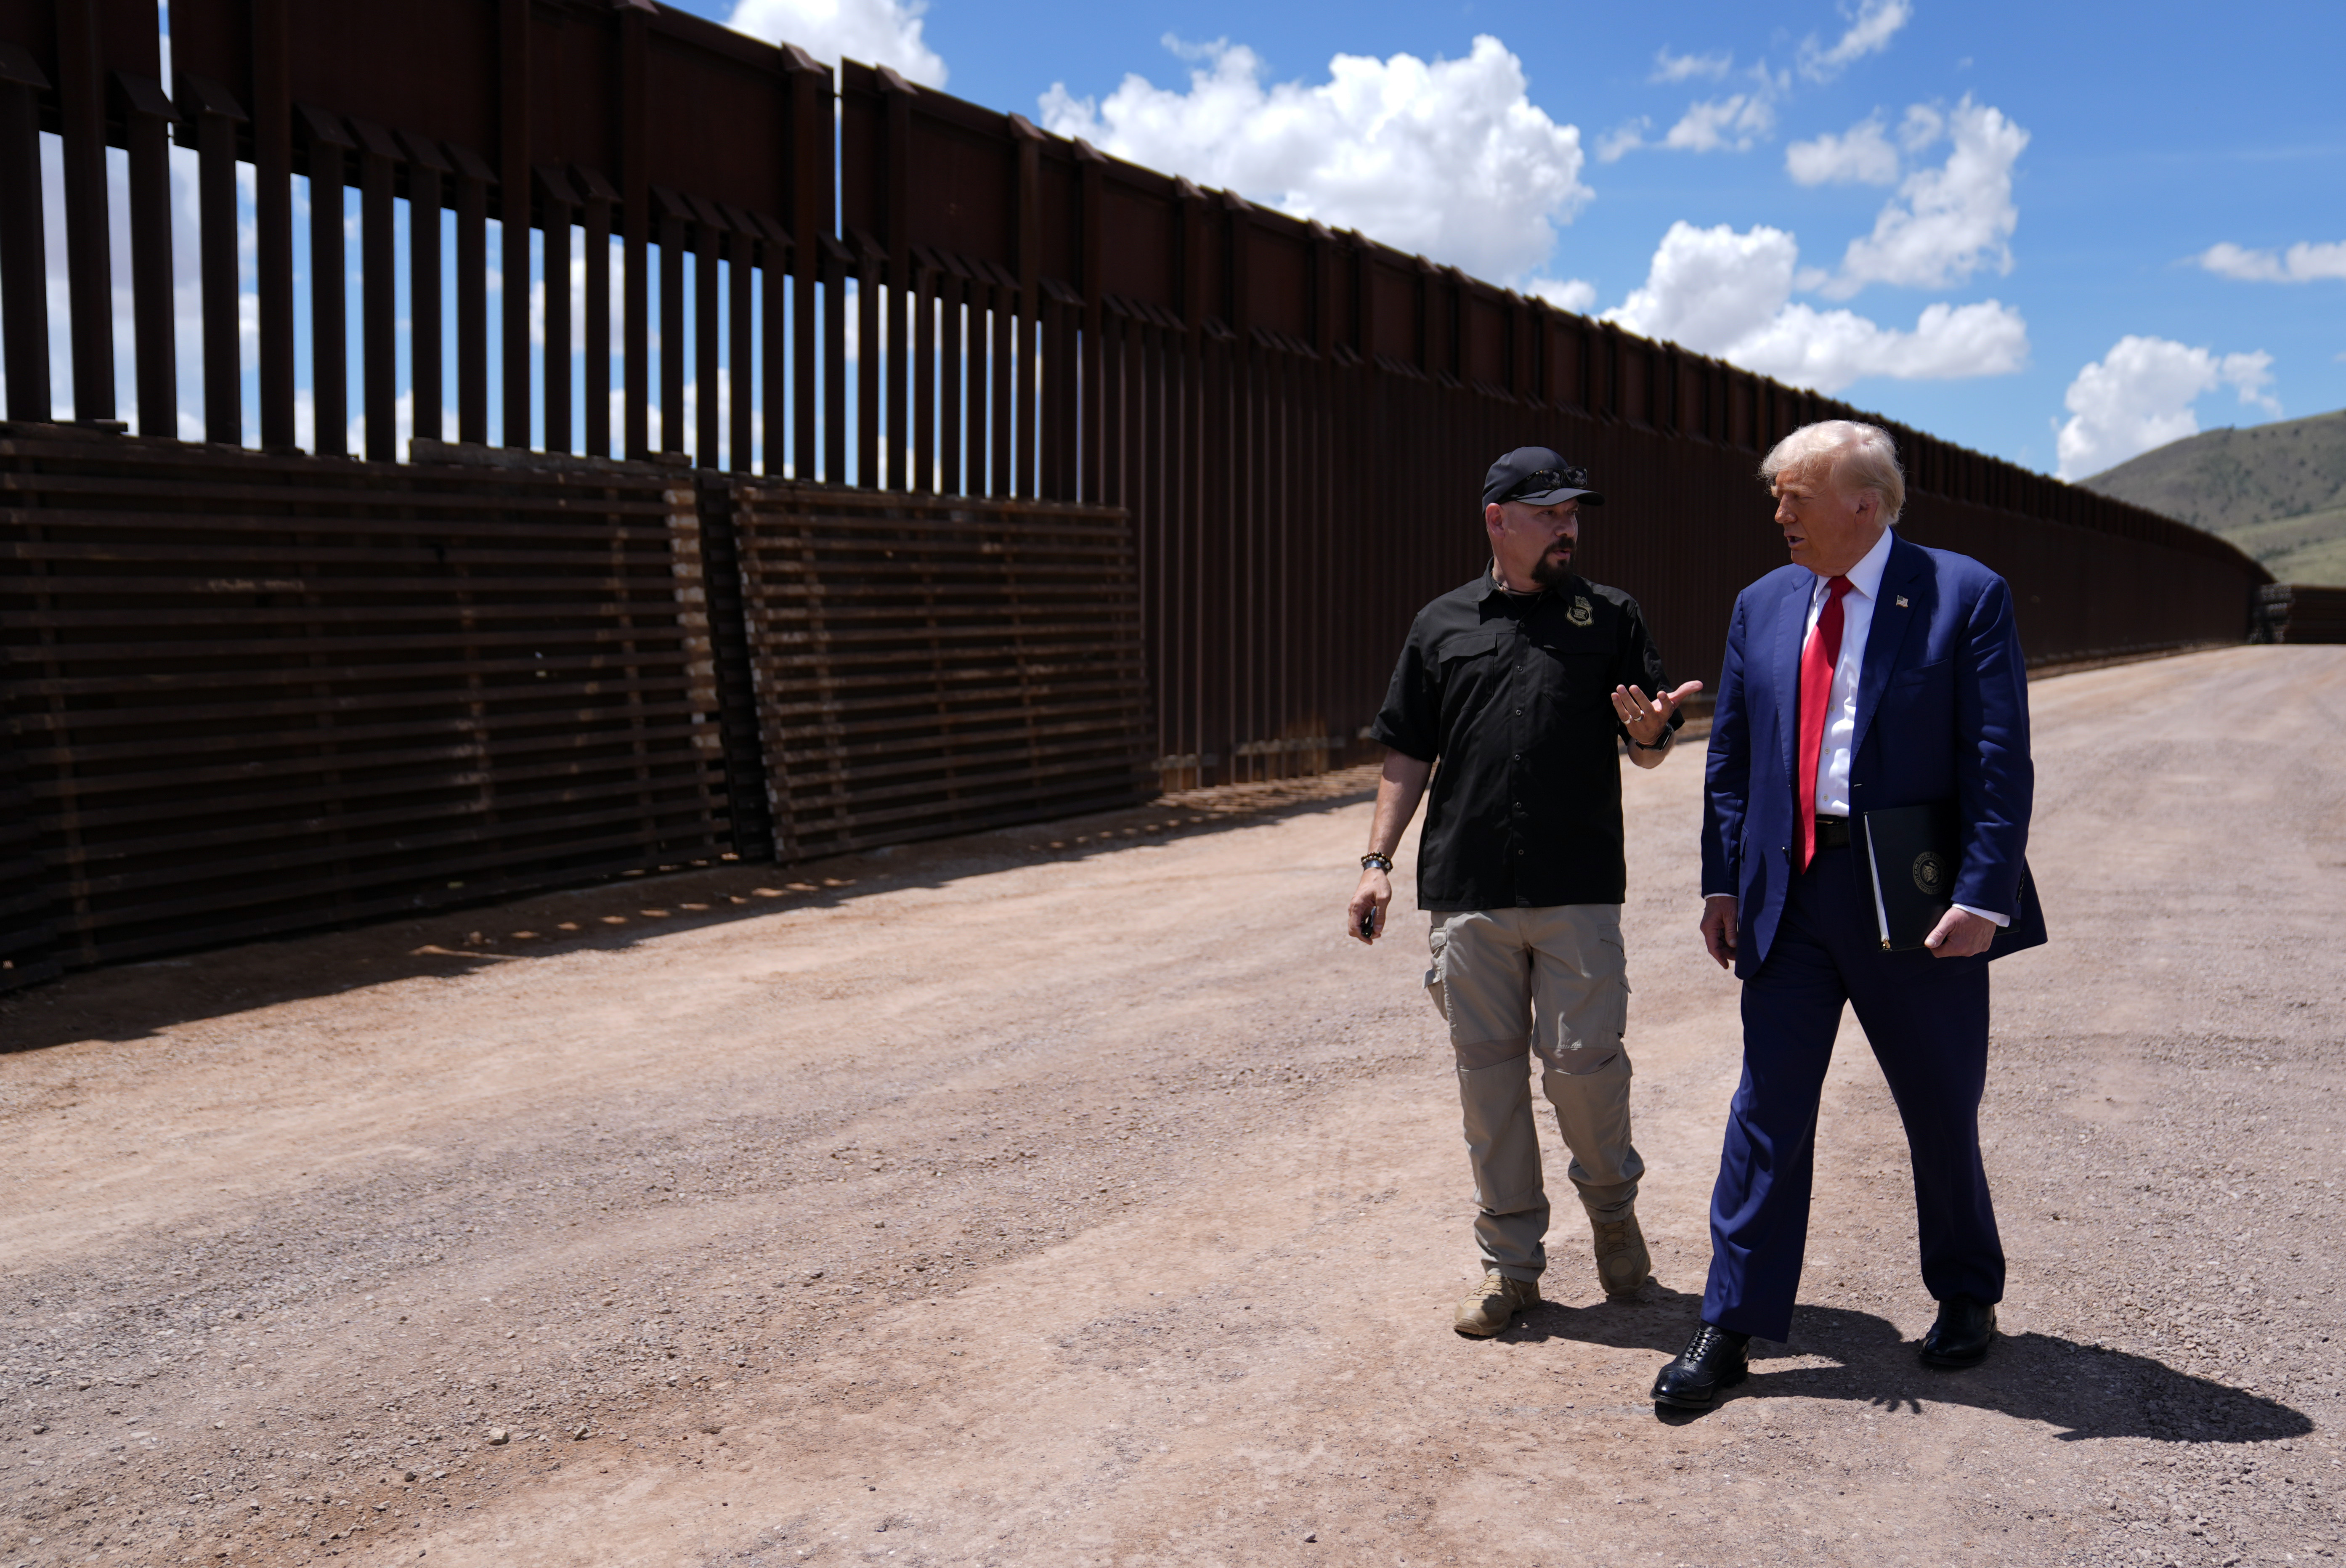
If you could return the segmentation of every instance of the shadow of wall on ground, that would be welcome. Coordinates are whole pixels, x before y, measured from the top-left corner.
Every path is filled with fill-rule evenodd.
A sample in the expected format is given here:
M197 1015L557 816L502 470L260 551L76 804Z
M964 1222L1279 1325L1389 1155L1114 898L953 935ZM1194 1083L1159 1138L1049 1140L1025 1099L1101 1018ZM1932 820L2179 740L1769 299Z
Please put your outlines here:
M589 948L619 951L653 937L797 909L833 907L875 893L949 883L1025 865L1078 860L1142 842L1163 842L1353 805L1374 794L1375 769L1358 768L1287 779L1181 792L1127 809L795 863L731 863L702 870L633 876L504 901L308 933L78 973L0 997L0 1054L93 1041L125 1043L202 1019L419 977L444 978Z

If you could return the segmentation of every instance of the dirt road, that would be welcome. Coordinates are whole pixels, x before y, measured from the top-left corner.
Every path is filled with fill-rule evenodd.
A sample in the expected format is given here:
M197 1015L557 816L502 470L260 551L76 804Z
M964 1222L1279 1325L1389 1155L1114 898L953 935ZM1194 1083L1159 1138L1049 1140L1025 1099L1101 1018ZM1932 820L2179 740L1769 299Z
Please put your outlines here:
M392 1562L469 1564L2313 1563L2341 1548L2341 1088L2346 993L2337 929L2346 871L2346 649L2246 648L2052 678L2034 690L2041 795L2033 853L2055 942L1998 965L1987 1156L2013 1270L2002 1345L1976 1371L1928 1373L1903 1143L1862 1036L1846 1029L1821 1114L1815 1227L1795 1335L1718 1411L1665 1423L1644 1393L1694 1321L1722 1109L1736 1075L1735 988L1698 952L1693 759L1627 777L1637 1105L1659 1286L1637 1307L1603 1302L1575 1205L1560 1205L1546 1306L1493 1343L1452 1335L1450 1304L1473 1275L1468 1189L1445 1042L1421 990L1423 925L1364 952L1339 929L1367 818L1358 775L781 872L739 868L74 979L1 1003L0 1563Z

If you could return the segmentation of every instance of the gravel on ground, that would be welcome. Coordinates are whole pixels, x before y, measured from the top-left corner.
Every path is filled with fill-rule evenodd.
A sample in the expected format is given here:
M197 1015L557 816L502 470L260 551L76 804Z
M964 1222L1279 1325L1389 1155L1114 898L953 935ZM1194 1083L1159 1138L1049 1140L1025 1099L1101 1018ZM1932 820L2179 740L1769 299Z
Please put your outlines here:
M1422 992L1423 917L1366 951L1341 930L1367 820L1367 771L1176 797L1131 811L790 868L731 866L86 975L0 1000L0 1563L887 1564L2254 1564L2333 1562L2341 1543L2341 1092L2346 983L2336 932L2346 856L2346 648L2241 648L2061 676L2033 688L2040 798L2031 852L2055 941L1997 965L1986 1157L2013 1268L1995 1354L1974 1371L1928 1371L1903 1138L1861 1033L1845 1024L1820 1122L1815 1218L1795 1330L1716 1411L1661 1420L1645 1391L1695 1322L1722 1111L1737 1073L1736 991L1696 938L1697 759L1627 774L1636 1105L1657 1284L1634 1306L1602 1298L1576 1205L1560 1203L1544 1304L1490 1342L1451 1333L1451 1304L1476 1275L1448 1047Z

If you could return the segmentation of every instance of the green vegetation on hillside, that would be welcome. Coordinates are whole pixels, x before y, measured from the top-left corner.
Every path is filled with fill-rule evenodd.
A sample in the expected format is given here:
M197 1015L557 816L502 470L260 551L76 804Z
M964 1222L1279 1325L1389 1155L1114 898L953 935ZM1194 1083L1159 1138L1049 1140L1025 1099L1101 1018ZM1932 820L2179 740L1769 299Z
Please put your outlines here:
M2224 537L2259 561L2282 582L2346 585L2346 411L2260 426L2208 431L2168 444L2081 482L2085 487L2157 511Z
M2346 506L2338 506L2222 531L2229 541L2266 566L2279 581L2312 585L2346 585Z

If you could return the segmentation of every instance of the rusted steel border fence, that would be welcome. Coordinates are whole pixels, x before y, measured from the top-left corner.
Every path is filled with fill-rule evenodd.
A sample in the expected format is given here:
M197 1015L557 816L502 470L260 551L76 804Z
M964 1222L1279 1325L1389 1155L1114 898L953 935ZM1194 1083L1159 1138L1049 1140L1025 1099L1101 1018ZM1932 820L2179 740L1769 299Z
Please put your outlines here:
M291 485L306 463L324 488L392 483L403 420L431 457L440 442L691 469L715 606L740 599L731 494L812 481L919 496L1120 508L1127 515L1157 777L1168 786L1271 776L1355 760L1403 626L1419 603L1478 569L1477 479L1498 450L1537 440L1592 463L1612 501L1588 527L1584 569L1641 597L1678 677L1715 671L1731 593L1779 559L1750 471L1776 437L1843 405L1515 295L1434 263L1145 169L853 62L837 69L641 0L405 0L376 5L173 0L167 81L154 0L0 0L0 363L9 419L46 422L67 380L75 422L163 439L188 416L214 447L257 446ZM1912 478L1913 535L1979 555L2014 581L2032 659L2061 660L2239 639L2263 572L2233 547L2162 517L1892 425ZM777 826L750 799L758 660L746 620L709 627L734 845L766 853ZM43 251L48 224L63 225L71 304L53 353ZM195 279L174 277L175 178L193 184ZM193 282L201 305L189 375L175 362L174 287ZM241 292L238 184L250 172L253 292ZM60 138L62 203L44 208L42 137ZM21 897L0 839L0 908ZM108 237L120 225L131 261L114 277Z
M328 463L40 425L0 428L0 990L81 967L722 858L789 860L1129 803L1154 789L1127 520L1111 509L730 481L682 467L440 448L413 464Z
M2266 585L2259 591L2250 640L2261 643L2346 643L2346 587L2281 584Z
M1045 503L984 504L832 487L742 482L731 485L748 633L778 852L786 860L1131 804L1148 769L1148 722L1129 527L1120 512Z
M389 913L414 911L722 852L729 837L690 475L626 464L588 472L318 463L37 426L0 426L0 697L43 866L46 958L80 967Z

